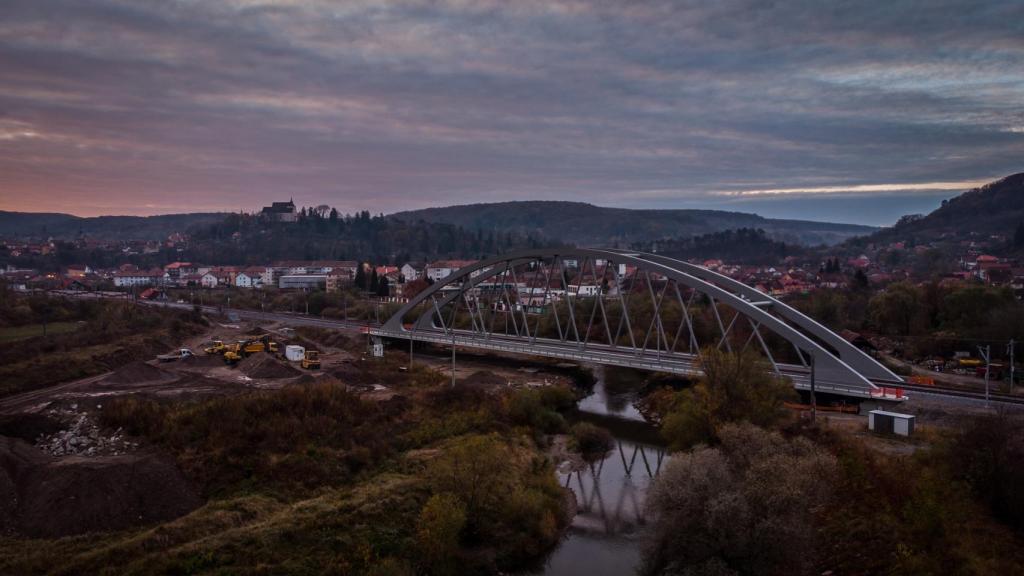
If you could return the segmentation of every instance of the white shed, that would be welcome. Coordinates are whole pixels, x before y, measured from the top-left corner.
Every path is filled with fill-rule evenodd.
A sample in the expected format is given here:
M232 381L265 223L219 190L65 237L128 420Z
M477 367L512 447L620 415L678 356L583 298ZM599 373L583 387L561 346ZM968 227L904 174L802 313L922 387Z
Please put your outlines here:
M914 430L915 416L911 415L879 410L874 410L869 412L869 429L878 433L901 435L902 436L911 436Z

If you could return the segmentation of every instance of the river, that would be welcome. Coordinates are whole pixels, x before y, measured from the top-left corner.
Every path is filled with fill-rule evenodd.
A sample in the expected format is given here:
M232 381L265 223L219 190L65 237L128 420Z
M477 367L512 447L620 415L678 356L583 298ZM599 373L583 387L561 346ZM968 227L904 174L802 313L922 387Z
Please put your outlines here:
M657 436L633 405L636 391L608 385L604 367L593 367L595 379L592 393L578 402L581 419L591 421L610 430L615 438L615 446L603 459L592 463L582 470L557 475L562 485L572 490L576 497L578 511L564 539L548 558L544 566L533 574L549 576L565 576L581 574L596 576L634 574L640 563L640 550L646 523L644 503L649 484L664 464L667 457L665 450L656 444Z

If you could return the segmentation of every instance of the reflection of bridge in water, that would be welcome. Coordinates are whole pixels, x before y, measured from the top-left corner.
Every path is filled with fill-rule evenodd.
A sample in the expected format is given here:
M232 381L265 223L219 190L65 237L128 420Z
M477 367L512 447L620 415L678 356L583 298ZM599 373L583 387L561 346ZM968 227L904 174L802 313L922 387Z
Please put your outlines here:
M565 474L563 480L564 486L575 493L579 512L573 522L574 528L611 535L630 533L646 523L644 500L649 484L659 473L666 456L664 449L652 446L618 440L615 447L604 459L590 463L584 468Z

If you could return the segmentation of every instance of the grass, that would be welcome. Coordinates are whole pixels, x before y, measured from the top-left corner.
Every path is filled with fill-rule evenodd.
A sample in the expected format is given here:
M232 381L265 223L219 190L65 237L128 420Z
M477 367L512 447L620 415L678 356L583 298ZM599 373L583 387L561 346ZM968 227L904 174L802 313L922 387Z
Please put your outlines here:
M44 325L40 323L13 327L0 328L0 343L7 343L19 341L44 335ZM75 331L84 325L84 323L73 321L67 321L63 322L53 322L46 324L46 334L51 335L67 333Z

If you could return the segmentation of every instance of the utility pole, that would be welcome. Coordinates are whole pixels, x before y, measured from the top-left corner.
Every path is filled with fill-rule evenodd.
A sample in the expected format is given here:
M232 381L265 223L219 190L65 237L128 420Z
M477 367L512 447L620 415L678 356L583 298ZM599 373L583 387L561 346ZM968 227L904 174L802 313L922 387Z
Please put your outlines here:
M816 383L815 360L813 354L810 357L810 388L811 410L811 422L816 423L816 393L815 387Z
M452 383L452 387L454 387L456 382L456 358L455 337L454 326L451 326L450 328L452 336L452 362L451 367Z
M986 404L988 404L990 397L989 385L990 363L990 345L986 345L985 347L978 346L979 353L981 354L986 364L984 380L985 378L985 396Z
M1009 391L1012 396L1013 391L1014 381L1015 376L1014 355L1015 341L1011 338L1008 345L1009 351L1010 373L1010 378Z

